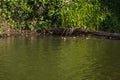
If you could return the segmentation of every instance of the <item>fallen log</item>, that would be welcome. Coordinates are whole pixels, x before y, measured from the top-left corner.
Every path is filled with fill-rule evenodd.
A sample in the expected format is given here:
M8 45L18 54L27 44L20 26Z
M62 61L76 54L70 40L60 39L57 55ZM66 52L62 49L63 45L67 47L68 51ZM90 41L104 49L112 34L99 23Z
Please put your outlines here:
M73 36L72 37L76 36L80 37L83 36L88 37L89 35L92 36L96 36L101 38L102 37L108 39L115 39L120 40L120 33L112 33L100 31L85 30L84 30L80 28L56 28L47 30L42 30L39 32L29 31L25 31L25 30L21 32L16 31L12 31L8 33L9 32L6 32L0 33L0 38L5 38L11 36L16 36L23 35L27 36L25 35L30 36L41 36L44 35L42 36L48 35L49 37L49 35L64 36L71 36L69 37Z
M80 28L72 29L74 28L66 28L68 29L64 28L66 29L62 28L55 28L57 29L52 29L47 32L51 31L52 35L65 36L77 36L86 35L90 35L95 36L104 37L108 39L120 39L120 33L112 33L100 31L84 30Z
M88 33L96 36L100 36L105 37L109 39L120 39L120 33L111 33L98 31L88 31Z

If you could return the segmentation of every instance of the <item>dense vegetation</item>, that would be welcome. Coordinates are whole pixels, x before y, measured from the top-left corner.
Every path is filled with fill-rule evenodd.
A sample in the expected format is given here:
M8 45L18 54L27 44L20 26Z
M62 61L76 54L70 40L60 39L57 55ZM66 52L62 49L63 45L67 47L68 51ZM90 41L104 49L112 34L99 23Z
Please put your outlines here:
M1 29L0 29L2 32L2 27L7 27L16 29L20 30L24 30L27 29L35 31L43 29L58 28L79 28L93 30L99 30L113 32L120 32L120 5L119 7L120 1L118 0L108 0L110 1L102 0L5 0L1 0L0 3L0 25Z

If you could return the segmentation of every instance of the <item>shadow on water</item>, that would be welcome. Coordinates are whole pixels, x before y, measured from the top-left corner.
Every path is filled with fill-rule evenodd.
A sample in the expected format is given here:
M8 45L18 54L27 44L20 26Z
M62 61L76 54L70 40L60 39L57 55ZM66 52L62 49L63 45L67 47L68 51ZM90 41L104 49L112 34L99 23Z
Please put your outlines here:
M119 65L120 60L119 56L120 56L119 52L120 47L120 43L119 41L109 40L93 40L75 39L68 38L66 41L62 40L64 39L47 37L43 38L36 38L30 37L32 38L12 38L4 40L0 40L0 80L118 80L120 77L120 63Z

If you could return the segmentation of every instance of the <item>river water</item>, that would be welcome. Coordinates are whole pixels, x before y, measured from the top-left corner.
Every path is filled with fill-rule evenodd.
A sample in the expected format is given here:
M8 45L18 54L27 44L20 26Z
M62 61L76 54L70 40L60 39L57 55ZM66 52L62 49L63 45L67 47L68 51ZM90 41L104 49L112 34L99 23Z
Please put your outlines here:
M65 39L49 37L45 37L39 38L30 37L28 38L14 38L0 39L0 80L120 80L120 42L119 40L115 40L89 39L89 40L77 38L76 39L70 38Z

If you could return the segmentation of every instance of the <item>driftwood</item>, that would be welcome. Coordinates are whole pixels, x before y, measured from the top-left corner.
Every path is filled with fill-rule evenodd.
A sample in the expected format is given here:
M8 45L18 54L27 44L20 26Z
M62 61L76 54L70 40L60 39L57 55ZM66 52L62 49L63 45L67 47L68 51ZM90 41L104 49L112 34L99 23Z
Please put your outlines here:
M0 33L0 38L3 38L11 36L18 36L23 35L27 36L25 35L30 36L42 36L49 35L64 36L71 36L69 37L74 36L82 37L80 36L86 36L86 37L90 35L91 36L96 36L105 38L110 39L115 39L120 40L120 33L111 33L99 31L84 30L83 29L77 28L73 29L75 28L53 28L55 29L46 30L42 30L38 32L30 31L25 31L25 30L21 32L17 32L12 30L13 31Z
M84 30L79 28L75 29L71 28L67 29L61 28L57 29L59 28L55 29L52 29L50 30L53 35L64 36L77 36L86 35L90 35L95 36L104 37L108 39L120 39L120 33L111 33L99 31L98 31Z
M120 34L118 33L113 33L101 32L97 31L99 32L93 31L89 31L89 33L97 36L101 36L105 37L109 39L120 39Z

